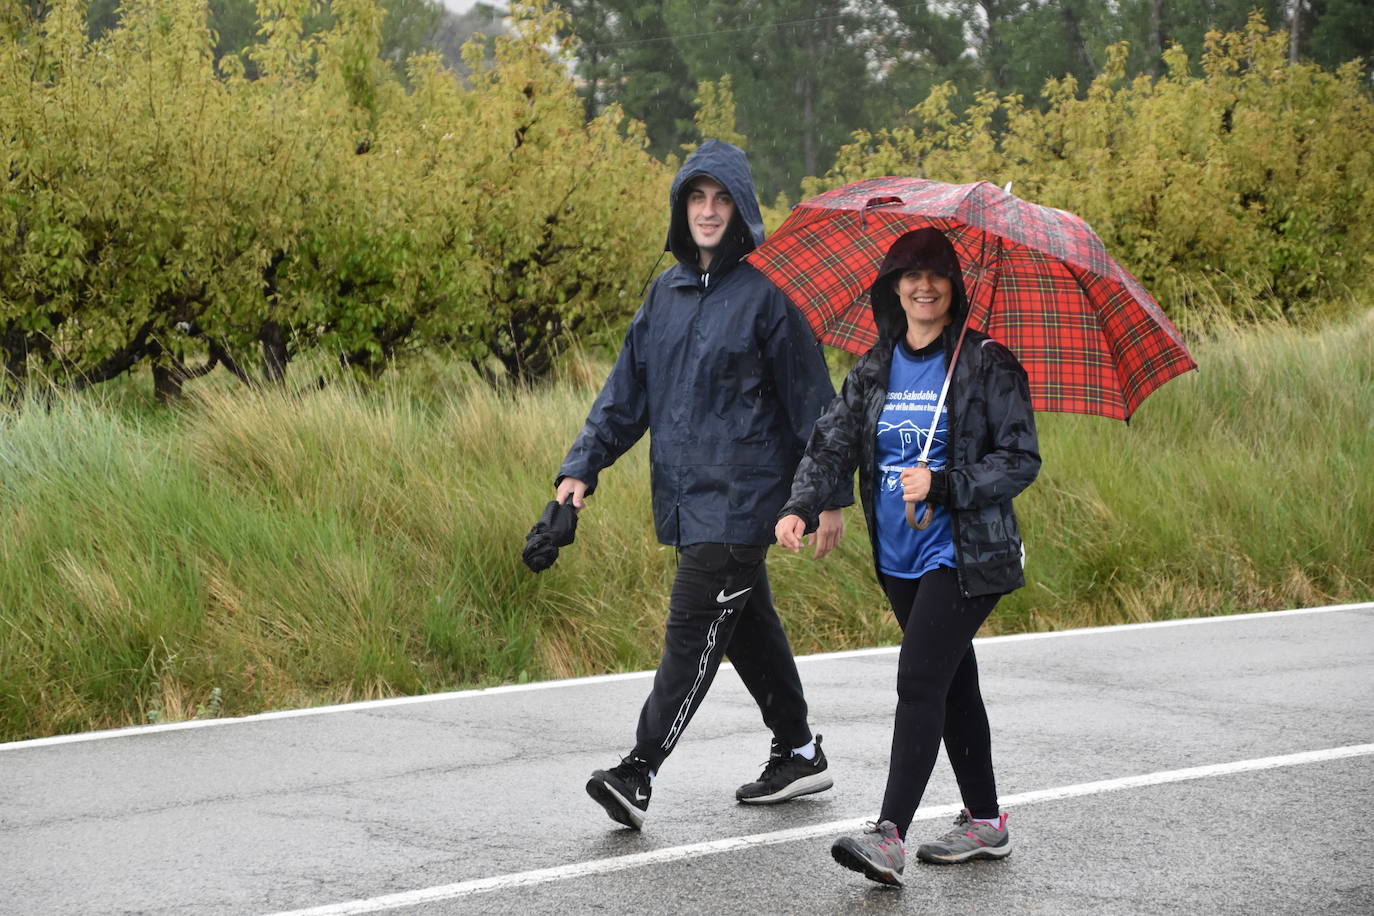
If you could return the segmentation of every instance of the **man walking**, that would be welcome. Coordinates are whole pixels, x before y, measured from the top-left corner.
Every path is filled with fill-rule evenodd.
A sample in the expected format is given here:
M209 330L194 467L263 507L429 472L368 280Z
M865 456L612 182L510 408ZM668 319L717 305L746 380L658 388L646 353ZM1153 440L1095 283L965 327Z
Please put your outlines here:
M773 284L741 259L763 240L763 227L748 161L738 147L710 139L686 159L671 188L668 247L678 262L658 277L628 328L620 355L559 471L556 498L581 510L597 485L597 477L647 431L651 433L652 503L658 539L678 549L678 567L670 595L663 655L649 696L640 712L634 748L616 767L593 772L586 791L619 823L638 830L644 821L653 782L709 688L723 656L729 657L773 734L771 755L761 777L736 791L740 803L775 804L832 787L819 735L811 735L799 673L773 603L764 562L776 518L815 420L834 395L818 343L798 310ZM843 532L840 508L853 502L851 493L823 513L814 539L817 558L832 550Z

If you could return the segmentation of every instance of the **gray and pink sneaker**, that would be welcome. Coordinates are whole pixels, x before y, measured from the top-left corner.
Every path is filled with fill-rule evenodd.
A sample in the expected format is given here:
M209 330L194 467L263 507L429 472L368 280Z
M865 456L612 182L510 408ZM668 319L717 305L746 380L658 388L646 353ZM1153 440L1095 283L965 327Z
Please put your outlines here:
M840 837L832 844L831 853L836 862L852 870L861 872L871 880L887 885L900 887L903 883L901 877L905 862L905 852L903 843L894 824L888 820L877 823L870 822L866 825L864 833L857 837Z
M1009 834L1006 828L1007 812L1000 813L996 826L973 818L966 808L956 818L953 828L933 842L922 844L918 847L917 856L921 861L936 864L953 864L981 858L994 859L1006 857L1012 850Z

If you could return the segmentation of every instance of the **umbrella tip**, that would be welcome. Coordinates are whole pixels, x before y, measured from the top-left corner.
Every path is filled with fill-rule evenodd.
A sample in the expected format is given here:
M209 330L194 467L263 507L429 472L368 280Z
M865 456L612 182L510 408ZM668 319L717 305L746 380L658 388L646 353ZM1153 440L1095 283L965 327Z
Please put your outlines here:
M1008 181L1003 189L1004 192L1010 194L1012 190L1012 186L1013 182L1012 181Z

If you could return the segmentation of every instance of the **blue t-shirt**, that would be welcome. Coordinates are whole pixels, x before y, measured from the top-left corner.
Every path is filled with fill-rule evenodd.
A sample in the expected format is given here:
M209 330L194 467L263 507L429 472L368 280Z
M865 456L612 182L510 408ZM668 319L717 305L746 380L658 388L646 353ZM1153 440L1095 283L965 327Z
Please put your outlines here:
M916 466L928 435L946 370L946 359L939 341L915 353L903 340L894 348L886 399L877 427L875 458L876 463L874 505L878 537L878 567L883 573L904 578L917 578L940 566L956 567L950 515L945 507L935 506L931 525L923 530L916 530L907 525L900 476L902 469ZM927 460L931 470L943 469L947 460L948 411L943 407ZM924 504L917 504L918 515L924 512Z

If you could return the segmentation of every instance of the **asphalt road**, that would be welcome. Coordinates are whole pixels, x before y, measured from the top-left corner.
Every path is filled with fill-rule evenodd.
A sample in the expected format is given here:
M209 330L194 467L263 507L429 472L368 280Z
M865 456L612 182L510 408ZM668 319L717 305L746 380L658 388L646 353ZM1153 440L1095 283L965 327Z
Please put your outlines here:
M1374 604L1312 610L983 640L977 643L1001 789L1017 848L1006 861L943 867L909 864L905 890L884 889L830 861L829 841L875 815L885 774L894 696L895 649L802 659L802 674L837 785L829 792L770 809L735 805L734 787L757 776L769 741L737 676L725 670L658 781L643 834L617 828L582 791L588 774L626 751L649 675L633 674L0 745L0 914L536 913L581 914L772 913L1374 913ZM941 833L958 808L955 782L942 758L912 836Z

